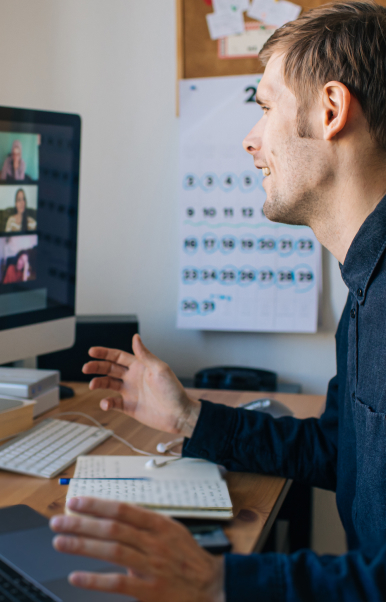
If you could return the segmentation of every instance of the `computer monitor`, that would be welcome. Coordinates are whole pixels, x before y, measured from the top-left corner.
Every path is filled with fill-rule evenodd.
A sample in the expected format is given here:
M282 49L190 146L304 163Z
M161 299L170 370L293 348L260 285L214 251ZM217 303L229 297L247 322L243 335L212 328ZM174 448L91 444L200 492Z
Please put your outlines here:
M80 119L78 115L4 107L0 107L0 364L6 363L73 346L75 335L75 296L80 142Z

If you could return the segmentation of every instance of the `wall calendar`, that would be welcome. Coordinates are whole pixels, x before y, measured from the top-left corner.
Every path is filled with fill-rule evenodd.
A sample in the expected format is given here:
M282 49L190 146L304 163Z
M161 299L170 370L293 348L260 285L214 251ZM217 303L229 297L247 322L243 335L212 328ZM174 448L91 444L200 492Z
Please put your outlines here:
M310 228L273 223L266 218L262 210L265 199L265 192L262 186L262 171L255 168L252 157L242 148L242 140L262 115L262 110L255 102L256 89L261 76L248 75L184 80L180 81L180 259L177 327L190 329L278 332L317 332L318 300L321 293L321 247Z

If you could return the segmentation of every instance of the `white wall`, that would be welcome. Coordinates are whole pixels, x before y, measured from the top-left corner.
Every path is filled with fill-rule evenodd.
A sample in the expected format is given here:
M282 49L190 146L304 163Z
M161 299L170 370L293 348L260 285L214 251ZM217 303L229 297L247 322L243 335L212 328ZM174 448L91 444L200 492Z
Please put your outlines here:
M174 0L0 0L0 47L1 65L0 104L79 113L83 119L79 241L77 311L82 314L113 313L137 313L144 342L157 354L167 361L180 376L191 376L198 368L219 364L240 364L276 370L284 380L302 383L304 392L324 393L327 382L335 371L334 334L335 326L346 296L346 290L340 279L337 263L328 253L324 253L324 280L323 329L316 335L295 335L178 331L175 326L178 268L177 261L178 165L178 120L175 115L175 29Z

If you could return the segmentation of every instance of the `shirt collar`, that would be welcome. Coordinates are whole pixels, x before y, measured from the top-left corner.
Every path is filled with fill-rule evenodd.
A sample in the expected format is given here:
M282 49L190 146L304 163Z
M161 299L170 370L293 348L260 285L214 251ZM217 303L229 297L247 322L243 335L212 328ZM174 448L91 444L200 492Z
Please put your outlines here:
M340 264L341 274L343 279L350 291L361 305L364 302L370 279L375 268L386 246L386 197L385 195L374 210L366 219L355 236L350 246L345 259L344 264Z

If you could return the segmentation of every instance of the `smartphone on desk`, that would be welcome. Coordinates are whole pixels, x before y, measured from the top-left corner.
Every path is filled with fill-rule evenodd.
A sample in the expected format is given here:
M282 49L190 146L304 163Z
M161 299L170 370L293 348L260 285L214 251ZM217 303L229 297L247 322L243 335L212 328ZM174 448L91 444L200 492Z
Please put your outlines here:
M227 537L218 521L205 521L207 522L191 519L181 519L180 522L186 526L194 538L200 546L209 552L215 555L219 554L223 554L231 551L232 545Z

